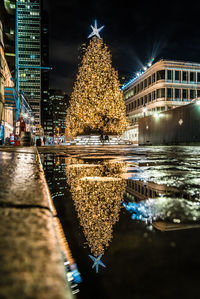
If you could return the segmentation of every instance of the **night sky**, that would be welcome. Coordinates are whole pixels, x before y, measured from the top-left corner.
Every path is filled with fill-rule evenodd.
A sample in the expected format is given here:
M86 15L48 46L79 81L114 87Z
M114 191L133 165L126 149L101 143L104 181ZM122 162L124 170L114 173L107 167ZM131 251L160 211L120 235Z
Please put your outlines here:
M83 43L88 41L87 37L91 32L90 24L94 25L94 20L97 19L98 23L98 28L105 24L105 28L101 32L101 36L112 52L113 65L118 71L120 76L125 75L129 77L142 68L150 59L154 57L156 61L163 59L183 60L195 62L200 62L200 3L193 1L187 1L185 5L182 1L150 1L147 3L138 0L129 2L125 1L101 0L97 1L65 0L43 0L45 9L49 12L50 38L50 65L53 69L50 76L51 78L50 84L52 88L57 88L67 92L70 96L78 69L78 47Z

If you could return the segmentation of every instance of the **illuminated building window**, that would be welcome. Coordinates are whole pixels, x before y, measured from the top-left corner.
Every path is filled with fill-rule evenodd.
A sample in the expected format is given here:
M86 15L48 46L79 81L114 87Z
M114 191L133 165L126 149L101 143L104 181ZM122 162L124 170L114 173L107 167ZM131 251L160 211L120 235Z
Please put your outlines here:
M175 98L180 98L180 89L175 89Z
M196 76L195 72L190 72L190 82L192 82L196 81L196 77L195 74Z
M151 85L151 76L149 76L147 80L148 80L148 86Z
M172 74L173 74L172 70L167 70L167 80L174 80L172 78Z
M188 81L188 72L187 71L183 71L182 74L182 81Z
M151 102L151 94L152 93L148 94L148 101Z
M156 98L160 98L161 96L161 91L162 90L158 89L156 91Z
M175 79L176 81L180 81L181 75L180 77L181 72L179 71L175 71Z
M152 93L152 100L155 100L156 98L156 92L154 90Z
M188 98L187 93L187 89L183 89L182 92L182 97L183 99L187 99Z
M152 83L156 82L155 81L155 72L152 76Z
M165 88L161 88L161 98L164 98L165 96Z
M195 90L191 89L190 90L190 99L194 99L195 97Z
M157 80L164 80L165 78L165 70L161 70L157 72Z

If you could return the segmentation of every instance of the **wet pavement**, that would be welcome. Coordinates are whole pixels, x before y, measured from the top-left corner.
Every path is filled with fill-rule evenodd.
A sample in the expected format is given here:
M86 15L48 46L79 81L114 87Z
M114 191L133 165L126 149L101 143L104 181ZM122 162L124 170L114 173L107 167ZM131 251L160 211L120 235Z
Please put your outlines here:
M187 146L183 147L140 147L136 148L126 147L68 148L64 146L52 148L39 148L47 180L61 223L80 272L83 281L80 285L79 298L139 298L143 299L172 298L199 298L199 276L200 260L199 253L200 243L198 234L200 233L200 192L199 188L200 176L200 147ZM100 258L105 267L99 263L97 274L97 267L91 257Z
M52 212L49 203L49 198L42 171L39 167L37 151L35 147L24 148L0 147L0 227L1 225L0 236L1 241L0 250L0 298L4 299L45 298L60 299L69 298L66 284L64 267L60 249L55 231Z

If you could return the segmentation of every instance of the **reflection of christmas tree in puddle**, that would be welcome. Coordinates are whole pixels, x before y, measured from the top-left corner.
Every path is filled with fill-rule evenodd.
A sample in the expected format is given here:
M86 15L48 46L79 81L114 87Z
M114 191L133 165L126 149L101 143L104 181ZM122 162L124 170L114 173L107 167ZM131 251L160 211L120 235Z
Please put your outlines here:
M86 239L89 247L94 257L90 256L93 260L98 273L98 265L103 265L100 260L101 257L104 253L104 251L109 244L112 238L113 229L113 225L118 221L121 203L125 189L126 183L121 177L123 171L124 163L103 162L100 164L72 164L67 167L67 176L75 206Z
M77 196L75 202L76 209L85 235L92 253L96 256L104 253L104 248L108 246L110 241L112 237L112 227L114 223L118 220L120 208L120 203L122 199L123 195L123 191L121 187L122 179L118 178L106 177L85 177L79 181L80 186L77 191Z

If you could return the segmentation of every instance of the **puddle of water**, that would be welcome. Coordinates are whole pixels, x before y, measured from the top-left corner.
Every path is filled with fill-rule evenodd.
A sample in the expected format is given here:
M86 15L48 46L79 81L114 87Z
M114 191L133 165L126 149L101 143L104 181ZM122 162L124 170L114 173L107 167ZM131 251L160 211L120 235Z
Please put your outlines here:
M63 150L60 158L59 153L43 155L43 164L47 180L57 211L74 258L78 266L83 281L80 285L79 298L105 298L188 298L191 294L195 297L199 291L197 281L200 263L199 252L200 243L198 236L200 224L200 195L199 191L200 173L199 165L200 157L200 147L150 147L148 148L134 148L123 152L123 148L114 153L108 149L90 153L73 151L70 158L70 151L65 158ZM183 281L187 282L183 289Z

